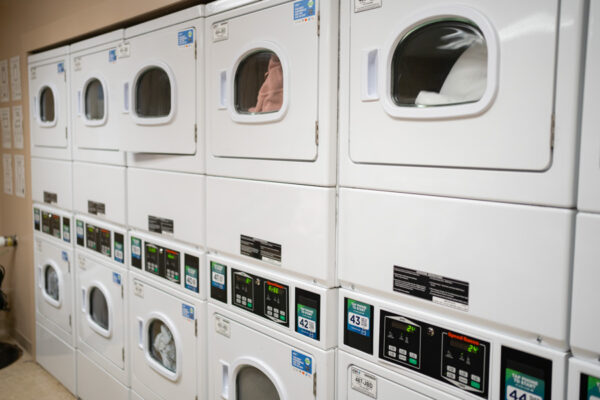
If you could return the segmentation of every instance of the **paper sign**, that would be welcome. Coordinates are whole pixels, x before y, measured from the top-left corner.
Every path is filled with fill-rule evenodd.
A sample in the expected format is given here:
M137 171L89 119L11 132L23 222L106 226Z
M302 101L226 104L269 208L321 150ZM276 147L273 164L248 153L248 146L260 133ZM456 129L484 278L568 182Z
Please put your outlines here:
M13 185L12 178L13 180L12 174L13 176L12 169L12 158L11 154L3 154L3 164L4 186L4 193L11 195L13 194Z
M10 100L9 95L9 79L8 62L6 59L0 61L0 102L7 102Z
M0 108L0 128L2 136L2 147L9 150L12 146L11 130L10 113L10 108L6 107L4 108Z
M10 77L12 96L12 101L17 101L21 100L21 88L20 65L20 56L15 56L10 58L9 62L10 64Z
M22 105L12 106L12 129L14 148L19 149L24 149L23 128L23 122Z
M15 195L18 197L25 197L25 190L26 186L25 175L25 160L24 155L17 154L14 155L15 171Z

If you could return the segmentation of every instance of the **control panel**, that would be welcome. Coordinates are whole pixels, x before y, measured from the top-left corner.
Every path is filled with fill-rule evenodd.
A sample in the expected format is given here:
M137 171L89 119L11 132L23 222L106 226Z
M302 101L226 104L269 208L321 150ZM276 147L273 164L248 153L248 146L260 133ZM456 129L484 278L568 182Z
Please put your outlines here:
M71 221L68 217L59 215L59 214L37 208L34 208L34 229L60 240L61 239L67 243L71 243Z
M145 244L145 270L153 274L157 275L170 281L179 284L181 279L180 262L180 252L173 250L147 242Z
M76 241L77 245L83 247L100 254L106 257L111 258L120 263L124 263L124 234L78 219L75 221L76 229Z
M61 239L61 227L60 216L56 214L46 211L42 211L42 232L50 235L56 238Z
M379 351L379 358L395 364L415 371L435 379L455 386L465 391L483 398L488 398L488 383L490 348L489 342L457 332L382 310L380 314Z
M289 326L289 286L238 270L232 269L232 301L233 305L282 325Z

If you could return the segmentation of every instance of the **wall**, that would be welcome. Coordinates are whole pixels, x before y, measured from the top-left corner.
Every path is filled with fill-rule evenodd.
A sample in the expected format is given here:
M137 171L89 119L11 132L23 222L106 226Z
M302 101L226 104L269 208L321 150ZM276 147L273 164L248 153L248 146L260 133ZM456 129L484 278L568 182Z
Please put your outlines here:
M19 54L22 89L22 100L6 103L0 103L0 107L23 104L24 134L25 138L24 149L0 149L1 154L24 154L26 162L26 189L25 198L5 194L0 183L0 235L18 234L19 244L16 249L0 249L0 263L7 268L7 274L2 289L8 293L12 309L8 314L0 315L0 335L3 328L9 329L12 335L29 351L35 353L35 313L33 287L33 251L29 135L29 122L27 74L27 53L113 26L118 25L127 20L139 19L142 14L149 16L161 11L191 5L191 1L172 0L0 0L0 61Z

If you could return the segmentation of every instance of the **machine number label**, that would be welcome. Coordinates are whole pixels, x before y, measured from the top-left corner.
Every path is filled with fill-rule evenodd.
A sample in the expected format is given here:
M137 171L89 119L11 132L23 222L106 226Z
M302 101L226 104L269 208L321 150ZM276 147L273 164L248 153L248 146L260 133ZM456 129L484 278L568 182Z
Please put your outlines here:
M219 23L216 23L212 25L213 33L213 42L223 41L228 39L228 22L223 22Z
M586 399L589 400L600 400L600 378L599 378L592 376L587 376L587 389L586 391L587 395ZM585 374L584 377L586 377Z
M354 0L354 12L356 13L382 7L382 0Z
M215 262L211 262L211 285L218 288L222 290L225 289L225 266Z
M509 368L506 368L506 400L544 400L545 386L545 382L540 379Z
M312 359L308 356L294 350L292 350L291 355L291 365L304 375L312 375Z
M361 369L355 367L351 367L351 388L364 394L372 398L377 399L377 378L373 375L361 370Z
M311 307L306 306L301 304L297 304L297 331L301 334L316 340L317 334L317 330L316 326L317 320L317 310Z
M370 336L370 328L371 308L369 305L350 299L349 299L347 303L348 312L347 313L347 328L349 331L357 333L364 336Z

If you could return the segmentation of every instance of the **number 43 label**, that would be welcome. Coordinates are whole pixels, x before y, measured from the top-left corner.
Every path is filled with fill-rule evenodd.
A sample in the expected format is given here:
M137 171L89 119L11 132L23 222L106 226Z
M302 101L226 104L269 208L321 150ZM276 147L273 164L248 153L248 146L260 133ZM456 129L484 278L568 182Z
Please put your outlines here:
M347 300L347 330L369 337L370 333L371 306L361 302L350 299Z

